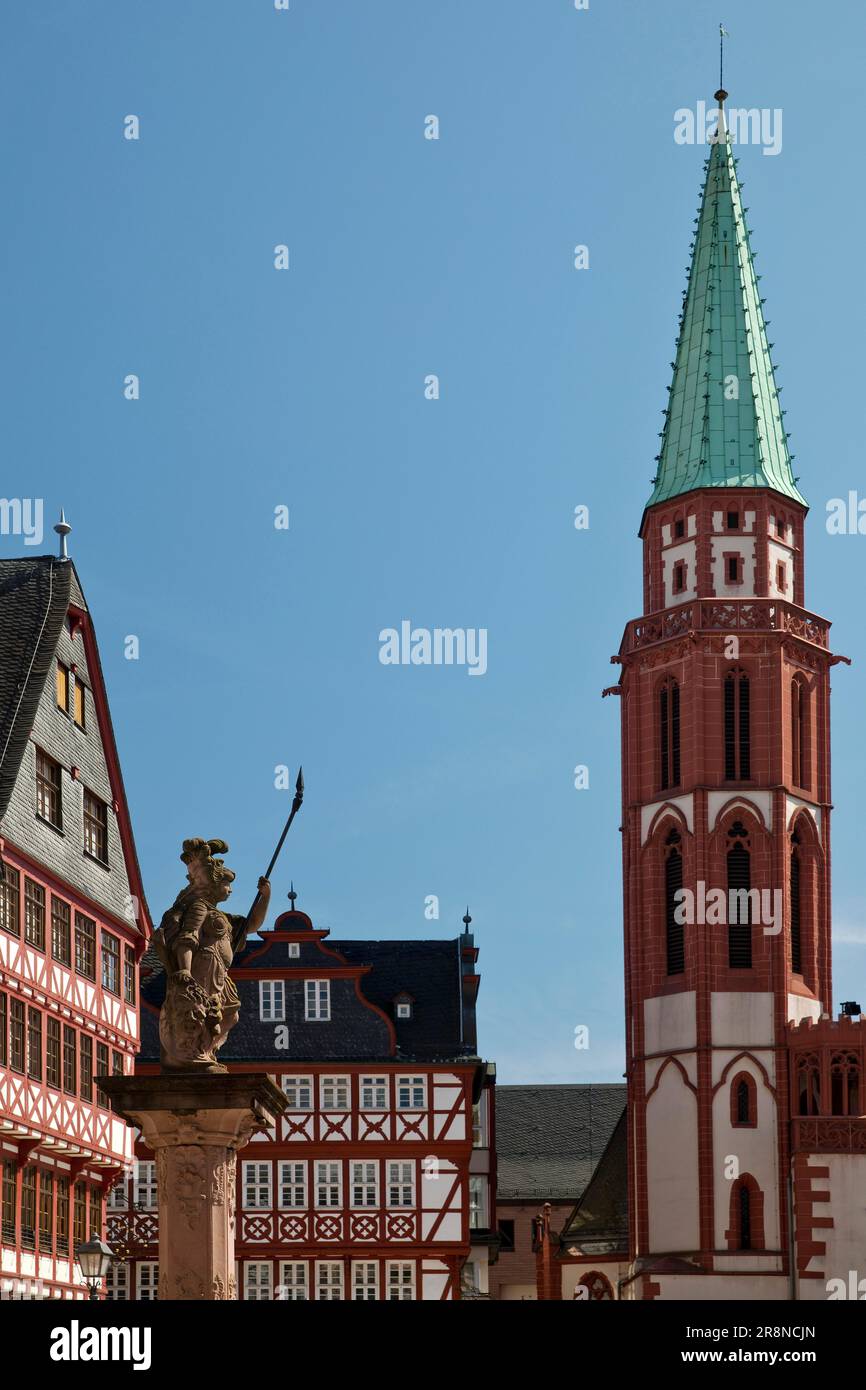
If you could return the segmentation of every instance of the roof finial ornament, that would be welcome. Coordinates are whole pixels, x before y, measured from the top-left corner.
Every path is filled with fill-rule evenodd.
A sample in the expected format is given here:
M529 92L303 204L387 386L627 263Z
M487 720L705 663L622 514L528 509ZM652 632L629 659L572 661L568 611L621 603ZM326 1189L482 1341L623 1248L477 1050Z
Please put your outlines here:
M462 920L465 925L466 932L468 933L469 927L472 921L472 919L469 913L469 909L467 904L466 913L462 919Z
M298 896L294 888L292 879L290 887L290 891L287 896L291 904L291 911L295 912L295 904Z
M720 40L720 72L719 91L715 96L720 100L720 104L728 94L724 90L723 70L724 48L724 37L731 37L721 22L719 26Z
M60 536L59 549L59 558L63 560L68 560L67 543L67 537L73 528L66 521L63 508L61 508L60 518L59 522L54 525L53 529Z

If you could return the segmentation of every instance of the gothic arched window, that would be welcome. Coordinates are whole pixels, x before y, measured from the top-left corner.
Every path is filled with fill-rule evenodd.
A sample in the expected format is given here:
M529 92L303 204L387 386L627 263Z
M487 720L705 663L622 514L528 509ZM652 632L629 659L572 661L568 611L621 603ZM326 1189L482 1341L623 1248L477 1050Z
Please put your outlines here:
M801 898L802 868L799 848L800 842L798 834L794 832L791 837L790 874L790 911L791 933L791 969L793 973L802 974L802 943Z
M727 833L732 842L727 852L728 956L729 968L752 968L752 920L751 858L747 833L741 822L736 821Z
M809 700L808 690L802 677L798 675L793 677L791 684L791 719L792 781L794 785L805 789L809 788L809 732L808 728Z
M751 777L750 766L750 685L748 675L738 667L727 673L724 682L724 734L725 780L747 780Z
M662 790L678 786L680 781L680 691L678 683L672 678L667 678L659 688L659 743L660 765L660 785Z
M859 1116L861 1112L860 1095L860 1062L856 1053L837 1053L832 1055L830 1067L831 1093L831 1110L834 1115Z
M757 1122L757 1095L755 1081L748 1073L742 1072L733 1078L731 1085L731 1122L734 1127L755 1127Z
M733 1183L730 1199L730 1215L729 1228L726 1233L729 1250L760 1250L764 1248L764 1194L755 1179L749 1174L743 1174Z
M820 1071L818 1057L814 1054L804 1054L797 1056L797 1113L802 1116L816 1116L821 1113L820 1094Z
M665 874L665 920L666 942L666 966L668 975L684 973L684 923L677 920L677 909L679 905L678 892L683 887L683 862L680 848L681 838L677 830L673 828L666 839Z

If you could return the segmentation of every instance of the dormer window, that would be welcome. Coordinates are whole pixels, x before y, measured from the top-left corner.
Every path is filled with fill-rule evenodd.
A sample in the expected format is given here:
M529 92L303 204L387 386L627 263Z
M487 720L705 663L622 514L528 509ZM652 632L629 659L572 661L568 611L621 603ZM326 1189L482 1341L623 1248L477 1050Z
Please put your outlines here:
M413 1009L414 1001L411 995L406 992L401 992L393 999L395 1018L402 1021L412 1020L413 1015Z

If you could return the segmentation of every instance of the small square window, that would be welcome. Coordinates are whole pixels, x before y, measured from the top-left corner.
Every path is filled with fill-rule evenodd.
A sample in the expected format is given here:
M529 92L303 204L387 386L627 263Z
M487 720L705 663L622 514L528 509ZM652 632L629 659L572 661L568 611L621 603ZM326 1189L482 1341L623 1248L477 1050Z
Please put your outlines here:
M298 942L290 942L288 948L288 954L290 959L299 959L300 955L300 946Z
M397 1003L396 1012L397 1018L403 1020L411 1019L412 1015L412 1006L409 1002Z

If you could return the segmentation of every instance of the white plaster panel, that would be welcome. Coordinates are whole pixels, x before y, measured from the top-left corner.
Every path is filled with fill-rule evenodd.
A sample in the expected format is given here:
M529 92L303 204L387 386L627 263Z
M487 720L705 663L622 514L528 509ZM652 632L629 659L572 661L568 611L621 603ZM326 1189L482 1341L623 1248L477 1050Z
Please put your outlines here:
M646 1124L649 1238L649 1251L664 1252L697 1249L699 1244L697 1107L695 1097L675 1065L669 1065L663 1072L658 1087L646 1105Z
M765 1243L768 1248L778 1248L780 1241L778 1191L779 1178L777 1160L777 1112L774 1097L767 1088L760 1070L749 1058L741 1058L732 1068L713 1100L713 1149L716 1167L714 1189L715 1247L722 1250L727 1246L726 1233L730 1225L730 1201L732 1181L742 1173L750 1173L764 1194L764 1223ZM757 1128L734 1127L731 1122L730 1084L741 1071L747 1072L755 1080L757 1104ZM737 1167L734 1171L730 1159L736 1159ZM733 1170L731 1178L727 1176L727 1170Z
M774 1047L773 994L768 992L732 991L728 992L716 992L711 995L711 1019L712 1041L715 1046L726 1046L738 1051L744 1048Z
M820 1205L820 1215L832 1217L833 1227L821 1228L817 1238L826 1244L826 1254L812 1259L808 1268L824 1270L827 1279L840 1278L848 1282L850 1270L857 1271L858 1280L866 1278L866 1203L863 1196L866 1191L866 1154L821 1154L813 1156L812 1165L829 1168L829 1180L812 1180L813 1191L830 1191L830 1203ZM826 1298L826 1288L821 1283L822 1295ZM801 1287L811 1281L801 1281Z
M696 996L694 991L686 991L673 994L649 998L644 1001L644 1050L646 1054L675 1051L694 1047L696 1043Z
M771 791L756 790L748 792L736 792L733 799L750 806L757 810L766 830L772 832L772 795ZM732 801L732 794L730 790L711 790L708 794L708 828L711 832L715 827L720 812L727 803Z
M809 802L793 796L786 795L786 825L789 829L794 816L799 810L805 810L811 817L821 836L823 831L822 809Z
M692 600L697 596L696 542L691 539L684 539L678 544L667 549L662 556L662 571L665 608ZM686 564L686 588L674 593L673 582L674 564L683 559Z
M787 1017L789 1021L796 1023L807 1017L817 1020L821 1017L822 1005L820 1001L809 999L799 995L787 994Z
M786 547L771 539L768 544L768 592L771 597L778 597L792 602L794 589L794 560L792 552ZM783 564L785 576L785 588L780 588L777 583L776 572L778 564Z
M676 807L684 817L689 831L694 834L694 805L692 793L682 796L670 798L651 803L641 808L641 844L646 843L652 821L662 806L669 805Z
M719 597L753 597L756 592L756 543L754 538L744 536L738 533L726 533L722 536L711 537L711 573L714 594ZM724 554L737 553L742 559L742 583L728 583Z

